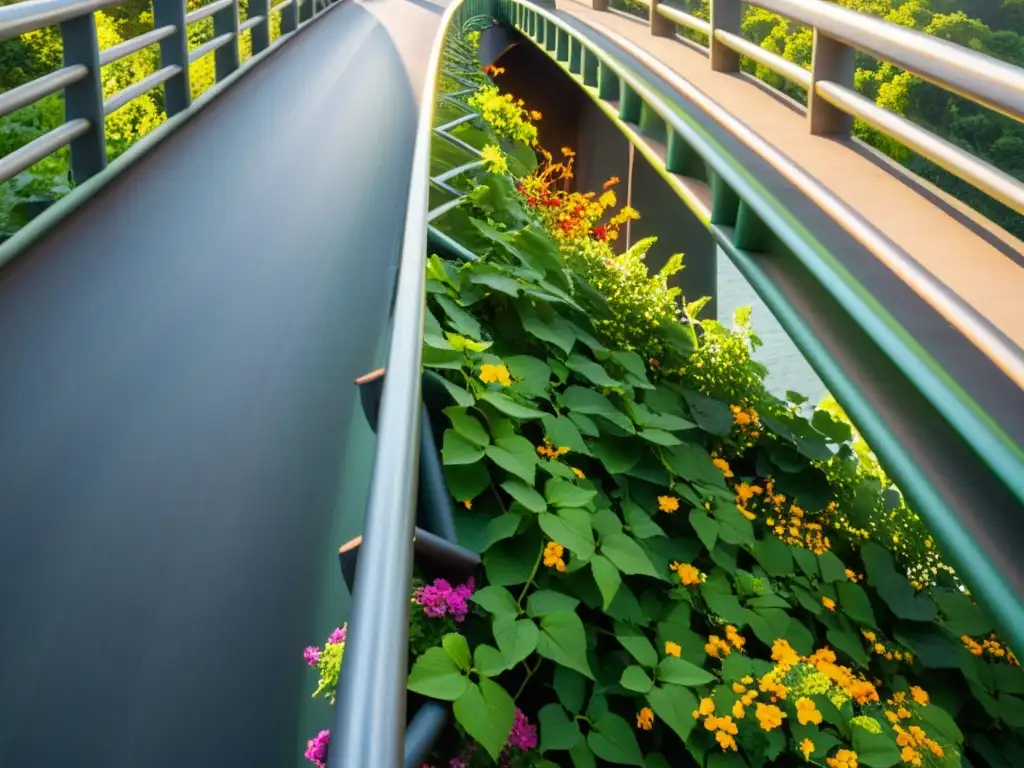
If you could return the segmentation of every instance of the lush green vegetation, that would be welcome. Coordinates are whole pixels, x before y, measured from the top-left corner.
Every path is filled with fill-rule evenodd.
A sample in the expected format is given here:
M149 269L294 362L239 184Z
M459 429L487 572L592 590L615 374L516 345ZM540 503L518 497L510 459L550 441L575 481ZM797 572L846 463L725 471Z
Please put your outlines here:
M441 453L462 545L483 555L482 583L419 582L413 592L410 695L452 702L456 725L433 754L435 766L585 767L609 764L657 767L696 764L710 768L811 764L831 768L970 765L1009 768L1024 743L1024 672L985 614L942 568L934 568L932 543L834 403L811 409L796 392L782 402L764 390L764 370L749 359L755 336L743 311L732 328L700 318L701 301L686 304L664 277L683 263L679 256L660 275L647 274L642 243L619 255L611 247L620 225L640 214L617 203L615 178L594 192L570 191L574 152L563 147L556 158L535 146L534 114L482 78L467 102L482 117L455 130L483 154L461 206L438 220L448 234L479 257L469 263L428 256L424 365L451 397ZM318 694L332 698L344 646L306 652L320 676ZM320 767L326 761L329 733L311 739L307 756ZM440 139L435 142L434 172L458 162Z
M62 196L71 188L69 150L65 148L0 186L0 242L16 231L50 202ZM0 92L16 87L61 67L62 48L58 28L46 28L0 44ZM162 90L156 89L136 99L106 118L105 124L108 158L114 159L140 138L151 132L165 120ZM0 156L6 155L65 122L63 96L59 92L0 120ZM124 4L96 14L100 49L109 48L153 28L152 4L147 0L131 0ZM103 95L108 98L159 69L159 47L155 45L103 68ZM211 53L190 66L190 79L193 98L215 83L214 58ZM190 49L197 47L213 37L213 19L209 18L190 26L189 32ZM251 55L251 35L246 33L239 44L243 60ZM190 11L208 4L214 0L188 0L187 6ZM280 18L278 13L271 19L273 39L279 34ZM241 0L241 14L244 19L248 2Z
M1016 122L930 84L898 68L858 52L855 86L879 105L903 115L1015 177L1024 180L1024 127ZM936 36L1019 66L1024 66L1024 1L1014 0L836 0L843 6ZM857 120L854 133L862 139L993 220L1018 237L1024 237L1024 218L893 140ZM743 35L758 45L808 69L811 63L812 31L759 8L744 5ZM805 90L749 59L743 58L743 69L805 104ZM709 19L708 0L668 0L665 4L678 7L702 19ZM635 0L612 0L618 7L646 18L646 7ZM706 46L706 35L681 29L683 35Z

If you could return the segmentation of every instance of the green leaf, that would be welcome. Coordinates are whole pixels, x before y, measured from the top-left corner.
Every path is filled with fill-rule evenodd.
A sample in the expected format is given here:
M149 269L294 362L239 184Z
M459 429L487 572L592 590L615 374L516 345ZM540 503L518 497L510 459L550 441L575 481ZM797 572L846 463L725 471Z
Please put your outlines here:
M486 551L483 557L488 583L493 586L510 586L525 583L530 576L540 544L536 537L519 536L499 542Z
M590 514L583 510L575 509L571 510L560 510L558 515L547 513L541 513L538 518L541 529L550 539L566 547L576 556L585 560L590 558L594 552L594 544L593 535L590 525Z
M843 610L849 618L862 624L877 628L877 623L867 593L857 584L850 582L838 582L835 587Z
M611 763L622 765L644 766L643 756L637 741L634 729L626 720L609 712L592 723L592 729L587 736L587 742L595 756Z
M538 590L531 594L527 602L527 614L535 619L552 613L563 612L573 612L579 604L579 600L575 598L553 590Z
M698 705L697 697L688 689L673 685L655 687L647 695L647 700L656 716L673 730L684 743L686 743L694 726L697 721L692 717L692 711L696 709Z
M465 354L460 351L452 349L437 349L428 345L423 348L423 366L427 368L461 370L462 366L465 361Z
M561 479L554 478L546 482L544 495L549 503L557 507L583 508L590 504L596 495L596 490L579 486Z
M590 563L594 579L600 591L602 599L602 609L607 611L615 597L622 583L620 572L609 560L600 554L596 554L591 558Z
M572 760L573 768L596 768L597 764L593 753L588 745L586 740L582 740L570 750L570 756Z
M560 702L571 713L578 714L582 711L585 699L587 683L586 678L577 672L567 667L559 665L555 667L553 679L553 686Z
M662 577L655 569L646 553L634 539L623 533L618 533L602 537L601 542L601 553L617 567L622 573L634 575L647 575L656 578Z
M945 626L954 637L961 637L965 634L974 637L990 633L994 627L991 620L978 605L972 603L969 598L959 591L943 591L934 590L933 595L945 619Z
M543 497L533 488L518 480L509 480L501 484L502 488L516 501L529 510L536 513L542 512L547 509L547 505Z
M953 718L943 708L932 702L925 707L917 709L917 713L924 721L928 723L950 743L963 744L964 736ZM933 729L924 729L929 732Z
M719 523L719 535L722 541L739 546L749 547L754 545L754 534L751 522L742 516L734 505L718 505L713 508L715 516Z
M475 339L480 339L482 331L480 325L472 315L460 306L452 299L445 295L435 295L435 299L447 316L451 327L459 334Z
M923 622L929 622L935 619L937 612L935 604L926 594L918 594L910 584L906 577L896 572L891 554L886 550L874 542L867 542L861 548L861 556L865 565L868 583L875 587L878 594L898 618Z
M717 521L709 515L702 509L691 509L689 517L690 523L699 538L709 552L713 550L719 534L719 525Z
M510 374L514 381L513 387L517 393L530 397L546 397L551 375L551 368L543 361L535 357L523 355L503 357L503 361L509 370Z
M448 654L459 666L463 671L468 672L470 668L471 657L468 642L464 636L458 633L448 633L442 637L442 646Z
M643 429L638 432L639 437L657 445L666 446L674 446L681 445L682 441L674 435L666 431L650 428L652 429Z
M609 376L602 366L586 357L578 354L571 354L565 363L568 368L599 387L620 387L621 383Z
M812 426L827 437L834 443L843 443L852 440L852 432L849 424L835 419L831 414L823 410L815 410L811 420Z
M620 643L638 663L647 668L654 669L658 663L658 655L655 648L645 634L634 626L617 621L613 626L614 634Z
M791 547L791 553L797 564L809 579L815 579L819 577L818 557L811 551L801 547Z
M774 536L769 534L755 544L754 555L769 576L779 577L793 573L794 565L793 557L789 547Z
M900 762L900 751L895 742L885 733L874 734L862 728L852 728L852 743L853 749L857 754L859 764L873 768L890 768Z
M517 620L514 616L502 615L495 617L492 627L493 634L498 647L505 659L509 668L514 666L529 656L537 648L539 635L538 628L533 621L526 619Z
M664 451L663 455L671 470L676 476L691 482L699 482L714 487L722 488L726 487L723 473L713 464L713 459L704 447L688 442L684 442L679 445L668 448Z
M646 539L656 537L666 537L665 533L659 525L653 521L650 515L634 502L625 500L621 505L624 519L636 539Z
M491 585L478 590L471 596L471 600L496 617L506 615L514 617L518 614L518 608L515 599L509 591L503 587Z
M728 404L705 396L699 393L689 390L683 390L682 394L694 419L701 428L709 433L723 437L728 437L731 433L733 425L733 417Z
M485 465L481 462L467 465L444 465L444 472L446 484L453 497L458 501L470 501L480 495L490 484L490 475Z
M555 447L569 447L572 451L586 455L590 455L590 451L573 421L565 416L559 416L545 415L542 419L546 436Z
M558 348L568 355L574 346L575 338L571 326L556 314L549 321L543 320L534 307L527 301L516 302L516 308L525 331L533 336ZM515 283L516 287L521 287L520 283Z
M455 660L442 647L432 647L417 659L410 673L408 681L408 690L428 697L448 701L454 701L463 695L469 683L467 677L463 674Z
M498 649L486 644L479 644L474 651L474 664L479 674L483 677L496 677L508 669L508 663L504 656Z
M818 557L818 564L821 571L822 579L827 582L837 582L848 581L845 571L847 566L831 551L827 551Z
M511 696L499 685L488 679L481 679L479 684L469 684L465 691L454 703L453 710L455 718L471 737L484 747L490 756L496 761L505 746L515 720L515 704Z
M753 667L748 656L740 653L732 653L722 661L722 672L723 678L727 681L739 681L743 676L753 675Z
M713 674L683 659L672 656L668 656L662 660L658 667L658 678L660 682L690 687L702 685L712 682L715 678Z
M544 412L532 407L519 404L506 395L499 392L488 392L482 395L480 399L487 402L503 413L517 419L523 420L539 418L545 415Z
M541 708L538 713L540 736L540 748L542 752L553 750L570 750L583 739L577 720L570 719L563 707L554 703L550 703Z
M746 626L754 614L741 606L735 595L731 594L718 594L702 590L702 594L709 609L724 620L739 627Z
M863 645L859 637L849 630L837 628L827 630L827 639L834 647L844 653L860 666L867 667L870 662L870 658L864 650Z
M561 406L570 411L584 414L601 416L627 432L635 432L631 421L626 415L616 408L610 400L592 389L576 386L570 386L565 389L560 398Z
M484 449L479 445L471 441L453 429L449 429L444 432L443 439L442 456L444 465L463 465L476 463L484 456Z
M517 297L525 287L523 283L510 276L503 270L491 264L483 263L473 266L472 270L467 271L467 278L469 283L485 286L494 290L512 297Z
M600 440L590 444L591 453L600 460L609 474L616 475L627 473L640 461L640 454L636 449L635 441L628 439L619 439L612 437L604 437ZM570 418L576 419L581 416L578 414L571 414Z
M590 669L586 653L586 637L583 624L575 612L559 612L544 616L541 620L541 631L536 650L540 655L557 663L575 670L593 680L594 676Z
M520 478L532 487L535 479L535 471L538 459L534 446L526 439L520 436L498 438L493 445L486 447L486 455L497 465Z
M487 446L490 442L490 438L485 428L476 417L467 413L464 407L453 406L443 410L451 421L453 429L461 436L471 442L483 447Z
M621 676L620 683L626 689L643 694L647 693L653 687L653 682L641 666L634 665L629 665L623 672Z

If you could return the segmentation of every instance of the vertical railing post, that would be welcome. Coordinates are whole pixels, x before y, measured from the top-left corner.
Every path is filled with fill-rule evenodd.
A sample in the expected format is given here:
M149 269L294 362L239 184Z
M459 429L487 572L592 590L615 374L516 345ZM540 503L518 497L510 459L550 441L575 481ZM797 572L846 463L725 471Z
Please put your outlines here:
M719 72L735 72L739 70L740 60L739 54L717 39L715 34L718 29L737 35L741 35L742 9L740 0L710 0L710 24L711 30L709 38L710 59L712 70Z
M187 29L185 21L186 9L186 0L153 0L154 20L154 27L174 26L176 32L160 41L160 51L161 67L174 66L180 67L180 72L165 82L164 89L164 102L167 115L172 116L189 107L191 101Z
M296 0L296 3L300 3L298 11L298 21L300 25L307 22L313 17L313 8L312 6L313 0Z
M106 154L103 97L97 31L94 14L90 11L84 15L60 25L63 47L63 66L84 65L90 70L88 76L67 87L65 91L65 116L67 121L85 118L89 123L89 130L70 144L72 175L76 183L81 183L106 167Z
M240 26L238 12L238 1L236 0L227 7L213 15L214 27L214 35L218 36L227 33L233 33L233 39L216 50L215 58L216 81L220 82L239 68L240 60L239 40L240 36Z
M676 31L674 22L659 13L660 0L651 0L649 8L650 17L649 21L651 34L655 36L672 37Z
M294 0L281 10L281 36L285 35L295 31L297 27L297 17L298 13L297 6L299 0Z
M823 80L830 81L852 90L854 86L855 66L855 53L854 49L814 29L811 74L811 83L808 93L808 119L811 135L848 136L852 129L853 117L827 102L817 94L816 83Z
M596 11L609 11L609 0L592 0L592 9Z
M253 18L262 15L265 20L251 28L251 45L253 55L257 55L269 47L270 37L270 0L249 0L248 7L248 17Z

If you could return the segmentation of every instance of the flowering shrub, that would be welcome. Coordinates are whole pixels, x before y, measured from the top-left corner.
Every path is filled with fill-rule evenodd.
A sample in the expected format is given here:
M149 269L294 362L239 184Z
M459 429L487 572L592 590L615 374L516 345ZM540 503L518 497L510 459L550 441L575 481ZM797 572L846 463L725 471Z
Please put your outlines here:
M984 612L960 588L940 582L913 582L877 534L860 530L840 473L860 466L849 425L822 408L805 412L764 392L764 370L749 358L757 341L743 313L732 330L698 317L700 302L684 307L662 277L650 278L636 252L622 278L612 271L608 232L595 231L616 202L570 191L560 174L571 167L571 152L514 181L499 155L510 135L506 107L482 109L507 100L490 85L474 99L493 135L482 175L446 231L481 257L465 264L429 257L424 364L442 377L452 398L442 452L447 484L459 508L460 543L482 554L485 578L457 623L445 598L419 593L452 628L430 646L416 651L407 686L415 694L452 702L458 739L443 744L433 765L676 765L692 760L714 768L810 763L831 768L969 765L1009 766L1008 757L1024 746L1024 673ZM520 142L534 137L518 128Z

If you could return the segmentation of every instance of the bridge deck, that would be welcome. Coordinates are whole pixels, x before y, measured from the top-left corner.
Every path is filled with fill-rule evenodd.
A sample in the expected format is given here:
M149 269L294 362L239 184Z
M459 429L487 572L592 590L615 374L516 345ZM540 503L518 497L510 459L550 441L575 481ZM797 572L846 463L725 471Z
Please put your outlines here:
M344 443L357 406L353 378L374 368L387 317L402 236L419 94L442 8L425 0L378 0L338 7L299 33L5 268L0 277L0 546L0 688L15 706L0 722L0 766L282 766L302 763L300 741L313 735L295 721L313 682L302 666L302 647L323 640L312 633L324 573L341 539L331 535L338 511L359 523L362 489L341 486L342 464L367 446Z
M617 14L597 12L574 0L559 0L559 13L586 23L598 32L609 30L647 51L689 82L828 188L1020 347L1024 347L1024 328L1020 298L1024 293L1024 243L927 183L912 177L859 142L809 135L804 107L756 85L747 75L712 72L707 55L674 39L651 36L647 23Z

